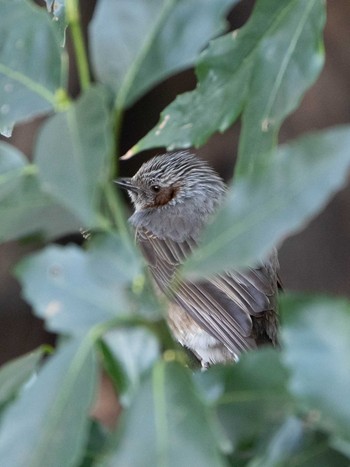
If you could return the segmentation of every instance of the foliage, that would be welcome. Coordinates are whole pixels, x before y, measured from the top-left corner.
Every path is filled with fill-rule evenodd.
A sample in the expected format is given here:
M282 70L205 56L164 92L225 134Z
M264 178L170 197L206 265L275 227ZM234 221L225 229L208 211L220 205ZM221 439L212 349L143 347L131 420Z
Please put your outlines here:
M285 295L282 299L282 351L268 349L247 353L235 366L215 367L201 374L184 366L185 356L169 338L162 323L162 304L152 295L142 263L130 237L119 198L113 188L123 111L161 80L189 66L195 66L198 83L196 89L177 97L162 113L159 123L127 153L128 157L145 148L164 146L169 149L202 145L216 131L224 132L241 115L242 125L237 168L225 205L203 237L202 245L184 269L184 273L197 276L225 268L255 263L272 246L306 224L345 182L349 161L350 127L341 127L309 135L277 148L277 134L284 119L295 109L309 86L314 82L323 65L322 31L326 16L323 0L258 0L251 18L241 30L223 34L224 17L237 0L119 0L99 0L89 30L91 61L97 82L92 84L81 26L77 0L46 1L47 11L28 0L0 0L0 129L7 136L14 125L49 112L37 139L33 162L9 144L0 142L0 238L3 242L38 233L46 241L80 229L96 232L82 247L49 245L19 263L15 271L26 299L49 329L60 335L54 355L42 360L42 348L0 368L0 459L5 467L98 466L220 466L349 465L350 445L349 359L350 303L326 297ZM115 432L108 432L89 416L96 392L99 364L105 367L119 393L124 410ZM65 28L69 28L81 84L81 95L73 101L67 91L68 73Z

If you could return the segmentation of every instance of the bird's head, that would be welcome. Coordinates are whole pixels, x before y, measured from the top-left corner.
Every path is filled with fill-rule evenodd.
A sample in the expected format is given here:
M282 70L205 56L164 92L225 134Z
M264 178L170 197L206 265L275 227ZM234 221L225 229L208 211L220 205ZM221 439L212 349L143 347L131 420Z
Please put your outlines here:
M223 181L209 165L204 161L187 152L176 152L157 156L142 165L136 174L130 178L121 178L116 181L119 186L127 190L133 203L136 212L144 211L148 212L161 209L164 213L174 211L185 207L187 212L199 213L204 211L211 214L222 199L225 192L225 186Z

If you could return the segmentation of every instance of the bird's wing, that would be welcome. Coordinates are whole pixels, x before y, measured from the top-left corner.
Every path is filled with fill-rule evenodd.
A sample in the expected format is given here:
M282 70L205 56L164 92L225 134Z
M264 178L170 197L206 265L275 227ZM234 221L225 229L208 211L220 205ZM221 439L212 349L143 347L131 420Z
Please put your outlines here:
M198 281L176 281L176 269L181 265L196 246L196 242L192 239L180 243L167 239L160 239L145 229L138 229L136 233L137 240L148 264L152 275L160 288L171 300L175 302L188 312L191 317L205 330L225 345L236 354L248 349L256 347L256 341L254 337L254 319L263 317L266 312L273 311L275 306L274 302L276 291L276 269L274 265L262 266L256 269L249 269L243 272L231 271L227 273L218 275L206 280Z

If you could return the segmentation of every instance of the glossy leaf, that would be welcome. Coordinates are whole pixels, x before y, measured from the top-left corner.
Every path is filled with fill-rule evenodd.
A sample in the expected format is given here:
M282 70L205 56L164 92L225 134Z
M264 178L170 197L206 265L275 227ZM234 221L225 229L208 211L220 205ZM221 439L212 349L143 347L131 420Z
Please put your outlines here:
M102 236L93 241L89 250L85 251L74 245L64 247L55 245L49 246L38 253L28 257L20 263L16 270L17 275L22 283L24 296L33 306L37 316L45 320L47 329L57 332L78 335L84 335L91 327L118 317L131 316L129 307L127 286L139 269L137 257L124 250L121 240L117 237Z
M129 329L113 330L107 333L104 337L104 341L121 370L123 374L123 385L118 387L122 405L129 405L132 398L137 391L145 374L150 371L154 363L158 359L160 351L159 343L155 335L146 329L137 328L135 329ZM120 379L119 374L116 375L110 374L118 385Z
M303 137L288 145L281 146L272 157L261 163L260 171L256 170L255 176L238 178L230 189L226 202L214 221L204 233L201 246L186 265L184 270L194 275L205 275L230 268L254 263L266 255L271 248L302 227L323 208L333 194L343 186L347 179L347 174L350 164L350 154L348 150L350 143L350 127L344 126Z
M0 429L0 456L2 463L8 467L74 467L82 455L82 451L86 441L89 427L88 413L94 396L97 376L96 359L88 341L77 342L73 341L61 347L54 356L46 363L35 382L21 394L19 398L8 409L3 417Z
M22 153L6 143L0 142L0 240L5 241L18 238L37 233L51 238L79 230L79 222L73 215L63 208L50 196L42 190L37 174L37 169L34 165L30 165Z
M287 389L288 373L281 363L278 351L271 349L262 349L264 350L243 355L239 363L233 366L213 367L206 373L196 375L197 384L203 395L216 411L219 421L223 427L227 438L236 450L242 449L242 446L246 446L255 441L257 446L256 439L273 432L277 424L281 422L292 407L292 400Z
M45 0L47 9L51 14L53 23L57 30L60 36L60 41L62 46L66 45L65 44L65 36L67 24L66 19L66 13L65 0Z
M253 461L249 463L249 467L272 467L282 465L287 463L293 453L298 450L303 441L304 431L303 422L295 417L288 417L278 428L267 444L262 450L265 451L263 455L257 456Z
M109 0L100 0L90 27L90 35L92 58L96 74L101 81L109 85L117 92L123 87L123 102L129 105L157 83L169 76L192 65L199 52L206 44L208 40L223 29L223 18L230 7L237 3L237 0L182 0L176 1L170 0L135 0L131 2L127 0L120 0L116 2Z
M99 465L97 461L103 454L104 449L109 435L108 431L99 423L94 419L91 424L88 442L84 459L79 465L79 467L95 467Z
M0 407L17 395L19 391L22 387L33 375L38 366L39 362L42 357L42 350L40 349L17 358L7 363L0 368Z
M60 88L62 71L59 41L52 23L46 11L36 6L31 1L23 0L1 0L0 5L0 95L0 129L10 127L15 123L25 120L52 110L56 104L55 92Z
M282 307L286 324L283 330L284 344L284 360L291 372L290 389L300 400L308 410L312 411L312 419L326 429L350 440L350 401L348 395L350 380L350 364L348 356L350 351L349 335L350 331L350 303L344 300L337 299L296 297L292 296L282 301Z
M312 467L316 465L319 467L328 467L331 465L339 467L344 467L348 466L348 459L330 447L328 438L325 434L315 431L303 420L291 416L286 419L269 440L266 440L260 447L260 454L253 459L248 465L248 467L274 467L289 466Z
M162 113L159 124L153 129L132 148L129 155L151 147L165 146L170 149L203 145L211 135L217 131L223 132L234 122L244 107L242 136L240 143L241 160L239 167L250 164L252 158L262 153L276 141L276 134L283 119L295 109L304 93L317 77L323 62L321 35L324 22L324 4L318 0L309 1L306 9L304 0L259 0L250 19L241 29L213 41L200 57L196 69L198 84L196 90L178 96Z
M266 157L273 149L276 144L278 132L285 117L298 107L301 98L317 77L322 67L324 60L323 46L321 37L325 20L325 2L318 0L310 0L306 3L302 0L291 0L287 2L282 2L284 7L281 12L277 22L269 29L268 33L260 44L256 56L249 91L249 97L242 116L242 127L239 144L239 155L236 170L237 175L248 173L252 170L261 157ZM268 4L264 13L269 15Z
M103 222L99 214L99 207L103 185L109 182L110 159L112 148L112 134L107 99L102 89L98 88L91 88L75 103L70 106L67 111L54 116L45 123L39 137L36 150L35 161L39 169L39 177L45 190L80 219L84 227L100 226Z
M199 465L205 467L220 467L226 465L219 453L216 440L207 409L196 392L188 371L176 363L159 362L154 368L152 375L143 383L130 408L124 412L123 424L119 434L118 442L105 465L114 467L121 466L137 467L166 465L170 467Z
M350 441L346 440L345 439L338 436L333 436L331 439L330 445L336 450L340 453L347 457L349 460L350 458Z

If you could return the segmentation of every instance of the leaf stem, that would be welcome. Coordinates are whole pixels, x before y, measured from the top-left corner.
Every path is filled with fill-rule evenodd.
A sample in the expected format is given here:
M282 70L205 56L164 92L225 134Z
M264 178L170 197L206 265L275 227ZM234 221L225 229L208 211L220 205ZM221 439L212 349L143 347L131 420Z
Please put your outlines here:
M152 374L153 397L156 402L154 405L154 417L156 436L157 466L161 467L166 467L168 464L167 454L169 443L170 443L168 429L167 408L165 390L165 364L162 360L154 366Z
M90 85L90 74L87 54L84 42L83 34L81 26L79 9L78 0L66 0L66 15L68 26L70 27L77 65L80 84L82 90L87 90Z

